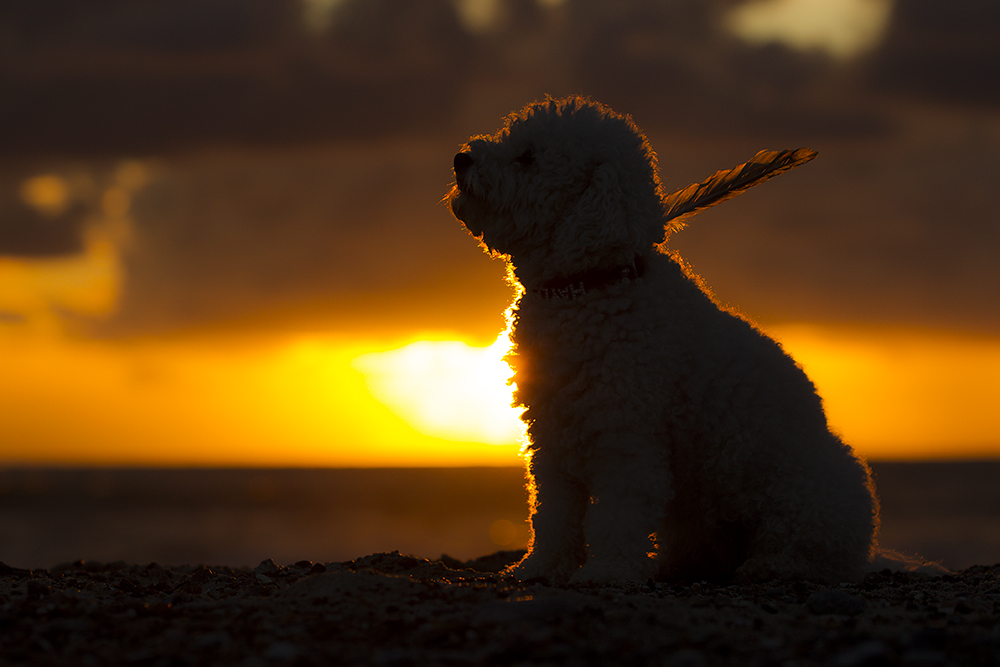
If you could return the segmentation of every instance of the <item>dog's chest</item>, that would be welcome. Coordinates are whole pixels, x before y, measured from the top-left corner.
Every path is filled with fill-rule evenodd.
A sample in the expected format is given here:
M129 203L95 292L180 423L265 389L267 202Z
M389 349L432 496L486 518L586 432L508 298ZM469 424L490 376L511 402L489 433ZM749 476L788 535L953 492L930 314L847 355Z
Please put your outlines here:
M516 312L515 325L512 336L519 356L523 356L530 366L524 369L531 376L532 381L546 383L554 389L574 385L583 380L592 381L605 374L602 370L611 360L617 348L630 343L632 323L626 303L609 302L605 300L593 302L536 299L522 301Z
M629 428L637 409L656 410L655 406L641 404L656 393L650 391L650 382L659 382L658 374L649 372L653 347L649 331L631 299L619 298L554 304L522 301L516 313L513 335L515 352L511 359L514 368L518 402L527 408L525 417L536 436L545 430L547 423L557 424L563 430L556 440L563 442L587 438L587 433L600 430ZM645 420L652 416L647 410Z

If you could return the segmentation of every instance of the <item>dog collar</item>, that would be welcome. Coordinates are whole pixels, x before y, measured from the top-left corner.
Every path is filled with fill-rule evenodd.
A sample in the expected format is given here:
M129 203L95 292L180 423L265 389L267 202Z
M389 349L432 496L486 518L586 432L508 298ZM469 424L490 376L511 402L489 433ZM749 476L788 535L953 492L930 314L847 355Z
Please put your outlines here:
M573 299L584 295L589 291L599 290L612 285L637 279L643 275L645 268L645 264L642 257L637 254L629 264L608 268L595 268L562 277L552 279L542 284L539 288L531 290L531 293L538 295L545 299Z

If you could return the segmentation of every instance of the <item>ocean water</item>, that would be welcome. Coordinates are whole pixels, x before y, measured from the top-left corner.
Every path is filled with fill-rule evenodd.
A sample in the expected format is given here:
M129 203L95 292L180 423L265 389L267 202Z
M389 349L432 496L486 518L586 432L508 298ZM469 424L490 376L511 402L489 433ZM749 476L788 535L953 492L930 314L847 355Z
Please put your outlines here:
M524 548L527 538L527 497L520 468L384 469L23 469L0 469L0 562L23 568L46 568L75 559L165 564L254 565L270 557L281 565L307 559L318 562L342 561L377 552L395 550L429 559L445 554L465 560L503 549ZM953 569L1000 562L1000 461L872 464L882 503L882 546L943 562Z

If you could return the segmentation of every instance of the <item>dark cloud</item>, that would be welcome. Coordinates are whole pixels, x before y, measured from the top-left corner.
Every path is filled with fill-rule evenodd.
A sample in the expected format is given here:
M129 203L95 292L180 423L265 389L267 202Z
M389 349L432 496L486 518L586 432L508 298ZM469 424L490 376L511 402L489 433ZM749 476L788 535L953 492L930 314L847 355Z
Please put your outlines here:
M872 85L877 89L927 100L962 105L994 106L1000 104L1000 21L1000 4L986 0L955 0L943 3L935 0L898 0L889 31L881 47L870 63Z
M297 2L180 2L100 3L84 12L70 1L39 3L37 10L19 3L0 9L0 34L10 35L8 66L0 68L0 124L11 130L0 136L0 151L8 154L103 155L142 155L189 150L209 145L264 145L367 138L432 131L446 123L457 91L450 83L469 55L461 47L465 38L448 0L356 2L345 9L334 29L321 36L307 34ZM62 16L44 31L40 17Z
M206 145L252 146L397 136L445 136L460 124L468 97L499 89L519 104L542 93L585 92L650 119L650 123L715 133L786 127L789 121L840 135L884 129L873 112L811 98L817 81L831 82L831 64L821 57L805 56L777 47L749 48L719 31L720 17L728 2L634 0L612 3L589 0L571 0L556 10L545 10L532 0L508 0L497 27L477 35L462 27L451 0L350 0L337 10L330 29L316 35L306 28L301 3L281 1L187 0L180 2L105 0L83 6L70 0L5 3L0 9L0 35L5 36L6 52L0 71L0 124L11 130L0 136L0 151L10 154L145 155L196 149Z
M504 286L502 266L485 260L461 226L439 202L450 178L451 151L446 147L384 143L349 148L215 153L160 166L157 179L137 196L133 206L135 243L126 255L127 282L118 319L106 324L109 331L150 332L197 326L231 326L233 322L275 328L303 325L344 328L375 320L405 328L458 328L462 320L488 321L492 330L502 325L501 314L511 292ZM464 296L476 295L477 304L458 306Z
M214 0L207 2L196 0L181 0L170 2L151 0L106 0L97 7L88 6L85 18L73 34L95 46L135 52L156 52L172 54L209 53L259 49L262 45L279 44L298 31L299 13L296 3L283 0L256 0L252 3L241 0Z
M724 13L734 4L726 1L638 0L612 3L599 0L569 0L558 13L537 15L538 7L532 2L533 11L511 12L499 28L482 39L478 53L483 59L476 75L508 85L515 80L524 100L544 92L560 95L582 92L620 109L627 109L646 131L671 130L685 134L715 137L776 136L806 133L840 138L873 136L890 132L893 124L883 111L859 100L859 82L830 58L818 53L803 54L777 44L750 46L722 31Z
M24 203L19 193L20 179L8 178L0 180L0 256L38 257L73 254L82 250L83 209L79 205L50 215L46 215Z
M821 153L813 163L692 220L690 227L676 234L672 243L705 277L721 299L766 322L811 321L834 323L909 323L946 329L997 333L1000 329L1000 314L990 304L1000 302L1000 268L992 258L1000 247L997 208L985 195L996 171L991 165L1000 153L1000 144L985 142L978 147L933 145L880 150L848 144L817 145Z
M1000 316L989 304L1000 301L998 205L991 196L1000 154L995 116L1000 11L989 2L898 0L887 40L871 54L847 63L777 45L749 46L720 31L729 0L570 0L551 10L532 0L507 0L496 24L480 32L463 28L451 0L346 0L324 32L307 29L298 2L224 0L138 1L11 0L0 5L0 166L19 173L68 160L110 165L109 157L154 158L157 176L132 199L133 240L124 250L127 276L119 314L103 325L106 333L158 332L182 327L244 326L448 328L495 332L510 292L502 283L502 266L488 261L439 201L448 187L453 149L472 134L493 132L504 114L543 94L586 93L632 115L650 135L668 187L681 187L747 159L760 149L807 146L820 150L819 160L698 218L672 241L725 300L768 322L797 320L901 322L998 332ZM0 253L45 255L78 249L80 216L41 221L15 197L16 178L0 203Z
M212 52L259 48L262 43L273 42L298 25L299 12L296 3L283 0L212 0L208 2L181 0L166 2L155 0L93 0L85 4L64 0L8 0L0 10L0 21L9 39L14 40L21 54L32 54L40 49L61 51L82 49L97 56L113 53L159 53L177 55L194 52Z
M462 27L451 0L350 0L338 9L328 30L314 34L305 25L301 3L284 1L184 0L179 2L106 0L82 5L71 0L13 1L0 6L0 31L5 45L0 75L0 124L11 130L0 136L0 151L10 154L146 155L216 146L260 146L396 136L444 136L460 125L469 99L489 90L501 90L507 107L544 93L585 92L645 119L649 128L673 127L710 135L809 133L841 137L872 136L891 131L894 121L863 94L866 88L961 101L996 102L999 47L1000 13L992 4L969 0L943 4L926 0L899 0L886 44L857 75L820 54L800 54L778 45L751 47L722 32L722 15L731 2L636 0L611 3L598 0L569 0L556 10L545 10L533 0L507 0L498 25L478 35Z

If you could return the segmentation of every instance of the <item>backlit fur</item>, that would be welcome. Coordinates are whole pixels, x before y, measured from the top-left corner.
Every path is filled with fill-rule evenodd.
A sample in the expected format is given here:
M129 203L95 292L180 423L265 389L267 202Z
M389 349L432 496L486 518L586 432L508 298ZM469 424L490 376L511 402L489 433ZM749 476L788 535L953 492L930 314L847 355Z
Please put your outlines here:
M536 101L508 118L499 133L472 138L456 159L456 185L447 199L452 209L489 252L506 257L523 290L512 310L512 369L529 434L528 465L532 534L528 555L512 572L519 578L544 577L553 582L645 582L649 577L798 578L836 582L858 577L873 556L879 512L867 466L829 429L819 395L800 367L774 341L741 316L721 307L678 256L666 250L661 188L654 152L633 121L585 98ZM627 264L638 258L642 276L605 285L573 298L547 298L537 291L550 280Z

